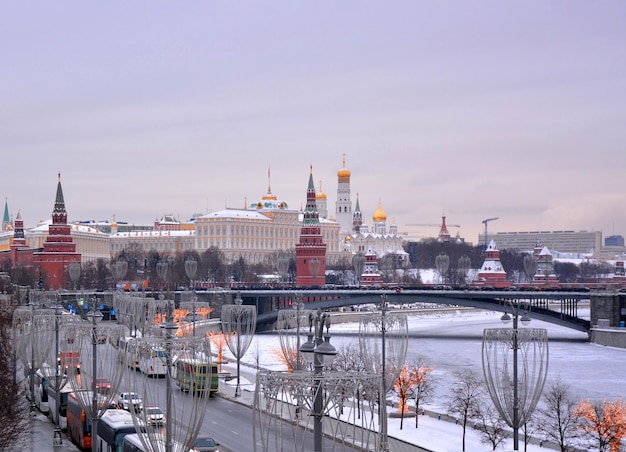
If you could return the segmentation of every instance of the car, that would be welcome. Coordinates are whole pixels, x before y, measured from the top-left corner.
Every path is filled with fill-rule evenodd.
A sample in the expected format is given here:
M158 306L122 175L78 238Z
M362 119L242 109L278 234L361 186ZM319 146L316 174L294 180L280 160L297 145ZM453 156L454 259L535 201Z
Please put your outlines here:
M197 437L194 443L194 447L192 450L195 452L219 452L219 446L220 444L216 442L213 438L209 437Z
M96 388L96 392L103 394L107 394L109 393L111 388L111 384L109 380L106 378L102 377L98 377L95 382Z
M146 420L151 422L153 424L164 424L164 414L161 408L154 406L150 406L145 409L145 414Z
M122 392L119 396L117 402L119 407L125 410L130 411L131 407L132 407L134 411L139 411L143 410L143 402L139 395L133 392Z

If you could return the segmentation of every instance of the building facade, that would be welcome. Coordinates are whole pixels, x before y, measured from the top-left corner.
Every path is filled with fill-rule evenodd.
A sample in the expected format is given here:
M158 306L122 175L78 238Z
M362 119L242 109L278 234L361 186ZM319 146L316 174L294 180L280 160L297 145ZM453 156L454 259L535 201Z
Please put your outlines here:
M527 251L533 250L536 243L540 242L547 246L549 249L567 253L575 253L586 254L596 252L600 252L602 248L602 235L601 231L530 231L528 232L498 232L493 234L489 234L490 240L496 241L500 249ZM484 235L479 235L479 244L485 246L485 239Z

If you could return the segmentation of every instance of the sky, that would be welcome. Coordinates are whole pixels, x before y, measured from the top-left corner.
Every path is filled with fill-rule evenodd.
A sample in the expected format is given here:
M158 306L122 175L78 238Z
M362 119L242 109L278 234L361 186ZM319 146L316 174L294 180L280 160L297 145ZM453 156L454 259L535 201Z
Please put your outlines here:
M475 244L484 230L483 219L499 217L488 225L490 232L549 230L601 230L605 235L626 234L626 199L623 170L626 165L626 3L619 1L394 1L289 2L214 1L50 2L4 2L0 7L0 99L0 147L3 158L0 197L6 198L12 217L20 211L27 228L52 215L58 172L61 178L69 220L116 220L147 224L169 212L182 220L228 207L240 208L260 199L269 189L294 210L305 206L310 167L317 187L327 194L329 211L334 213L338 172L344 157L351 174L351 198L358 199L366 224L381 202L389 223L417 238L436 235L439 228L412 224L439 224L444 211L451 229Z

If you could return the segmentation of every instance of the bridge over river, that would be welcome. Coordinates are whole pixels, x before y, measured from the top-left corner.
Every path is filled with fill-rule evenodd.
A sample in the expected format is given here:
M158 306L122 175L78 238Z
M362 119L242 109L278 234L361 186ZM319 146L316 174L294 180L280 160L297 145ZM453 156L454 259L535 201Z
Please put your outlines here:
M383 294L389 303L402 306L409 306L416 303L424 303L467 307L511 313L510 303L526 303L529 307L527 313L529 317L589 333L591 325L590 319L579 317L578 309L581 304L588 306L592 298L606 296L614 296L614 293L566 292L540 291L536 292L508 291L440 290L382 290L336 289L330 290L318 289L316 290L243 290L239 292L245 304L254 304L257 308L257 329L262 330L271 329L278 316L278 310L292 307L296 297L303 299L305 309L317 309L328 310L372 304L380 304Z

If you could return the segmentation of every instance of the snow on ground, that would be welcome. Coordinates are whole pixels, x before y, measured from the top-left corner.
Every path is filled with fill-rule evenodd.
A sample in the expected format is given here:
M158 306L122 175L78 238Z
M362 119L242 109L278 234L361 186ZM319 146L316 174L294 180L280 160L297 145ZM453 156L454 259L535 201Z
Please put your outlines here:
M468 368L482 377L482 335L484 328L501 328L500 313L484 311L442 310L425 314L409 315L409 352L407 358L408 364L419 359L434 368L431 377L436 386L435 394L430 402L423 406L427 410L445 414L449 389L455 380L455 371ZM549 345L548 384L559 375L570 385L572 394L576 400L596 400L626 398L626 350L586 343L587 334L539 321L533 320L530 327L548 329ZM462 427L454 423L427 416L419 416L419 428L414 428L414 419L404 419L404 429L400 430L400 419L389 418L389 435L437 452L461 451ZM286 370L275 357L273 350L280 348L278 335L273 334L258 334L241 362L245 364L241 384L243 390L254 391L254 375L251 369L256 366L273 370ZM358 323L344 323L331 325L331 343L337 347L351 343L358 343ZM481 443L478 432L468 427L466 442L466 451L490 451L490 446ZM236 367L229 352L225 349L225 355L232 361L223 368L236 375ZM529 445L527 451L532 452L547 450L536 445ZM512 442L510 438L500 450L513 450ZM228 384L236 384L235 379ZM524 446L520 442L520 451Z

